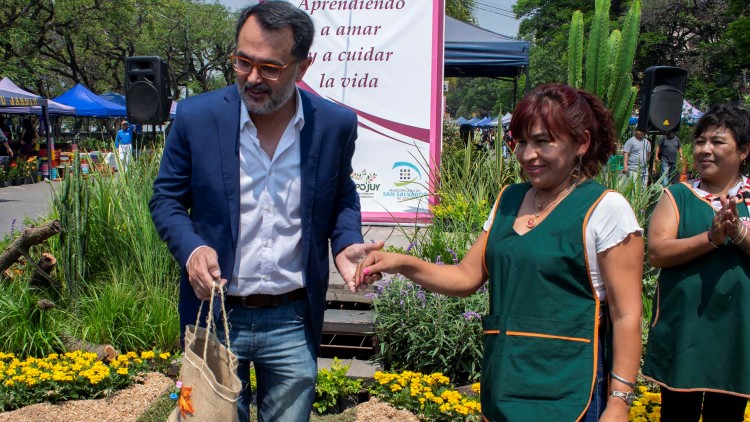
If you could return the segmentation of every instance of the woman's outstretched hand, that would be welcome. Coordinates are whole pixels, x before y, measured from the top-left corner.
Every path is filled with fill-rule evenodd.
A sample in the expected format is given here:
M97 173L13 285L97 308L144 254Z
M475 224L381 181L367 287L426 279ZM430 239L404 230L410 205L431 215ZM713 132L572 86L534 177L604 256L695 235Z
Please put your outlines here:
M354 282L358 289L365 289L374 282L382 278L382 273L397 273L402 262L404 256L400 254L378 251L371 251L358 265L354 277Z

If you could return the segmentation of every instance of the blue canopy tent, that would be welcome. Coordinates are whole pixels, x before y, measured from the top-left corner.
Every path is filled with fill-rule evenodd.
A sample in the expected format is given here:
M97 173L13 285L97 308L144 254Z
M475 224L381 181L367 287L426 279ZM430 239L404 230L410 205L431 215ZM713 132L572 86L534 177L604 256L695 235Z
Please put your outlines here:
M124 95L112 92L107 92L103 93L98 96L102 98L105 100L124 107L126 106L126 98Z
M463 22L446 15L445 20L444 77L476 77L513 78L514 84L514 94L513 103L516 103L517 79L522 74L526 74L526 91L531 86L528 74L530 43L495 33Z
M92 92L79 83L72 88L61 95L52 100L76 108L76 116L103 117L126 117L126 108L102 98Z
M455 123L460 126L460 125L467 124L468 120L462 116L457 119L456 119Z
M488 117L485 117L472 125L475 127L477 127L482 128L487 127L489 123L492 119Z

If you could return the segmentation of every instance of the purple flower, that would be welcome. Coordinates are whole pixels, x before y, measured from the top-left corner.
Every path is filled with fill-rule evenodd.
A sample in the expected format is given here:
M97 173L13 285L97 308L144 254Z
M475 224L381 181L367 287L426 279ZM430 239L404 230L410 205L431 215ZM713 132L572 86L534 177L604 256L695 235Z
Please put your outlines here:
M458 258L456 252L452 249L451 248L447 248L447 251L451 254L453 261L454 264L457 264L458 262Z
M435 263L440 265L444 265L444 263L442 259L441 255L438 255L435 259Z
M426 299L424 290L420 287L417 289L416 298L419 299L422 303L423 307L425 307L426 303Z
M377 293L369 292L371 293L366 293L364 296L371 299L375 298L379 295ZM376 290L378 288L379 286L376 286Z
M16 220L17 219L13 218L11 224L10 229L11 237L13 237L14 236Z
M416 243L417 242L410 242L405 252L406 254L410 254L411 250L415 247Z
M475 319L477 320L481 320L482 319L480 314L476 312L472 311L468 311L463 314L464 319L467 321L471 321Z

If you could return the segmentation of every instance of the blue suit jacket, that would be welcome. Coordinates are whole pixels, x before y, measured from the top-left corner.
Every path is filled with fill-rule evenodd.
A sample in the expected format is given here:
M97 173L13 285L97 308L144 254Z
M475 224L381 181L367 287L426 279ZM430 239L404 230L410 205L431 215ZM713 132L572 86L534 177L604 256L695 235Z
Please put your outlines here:
M239 109L241 100L236 85L186 99L179 104L174 123L167 140L150 205L151 214L158 233L182 268L179 309L182 332L187 324L195 324L199 303L188 280L185 265L191 253L200 245L208 245L217 251L222 277L231 277L234 266L240 216L239 161ZM310 307L313 335L318 348L320 344L329 272L329 240L334 255L350 244L362 243L360 205L354 182L350 178L357 128L356 114L347 109L300 90L305 123L301 133L301 224L303 248L303 268Z

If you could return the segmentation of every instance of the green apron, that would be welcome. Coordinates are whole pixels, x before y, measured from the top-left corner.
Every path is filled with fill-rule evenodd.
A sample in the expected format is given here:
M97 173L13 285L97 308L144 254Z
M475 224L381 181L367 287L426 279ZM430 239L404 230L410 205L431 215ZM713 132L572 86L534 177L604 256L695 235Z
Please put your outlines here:
M483 317L484 347L481 402L484 419L492 421L576 421L584 415L590 401L595 381L599 336L600 305L590 279L586 261L584 227L592 210L606 192L605 188L592 181L585 181L560 202L543 221L525 235L518 235L512 227L530 183L510 185L501 195L493 224L488 235L485 257L490 283L490 314Z
M661 385L677 391L706 391L725 392L750 397L750 259L736 245L726 244L685 264L660 270L658 288L653 301L652 319L644 365L642 371L645 376ZM681 183L670 187L679 214L678 239L706 233L715 214L710 204L698 196L687 184ZM748 221L747 205L738 204L737 209L741 220Z

